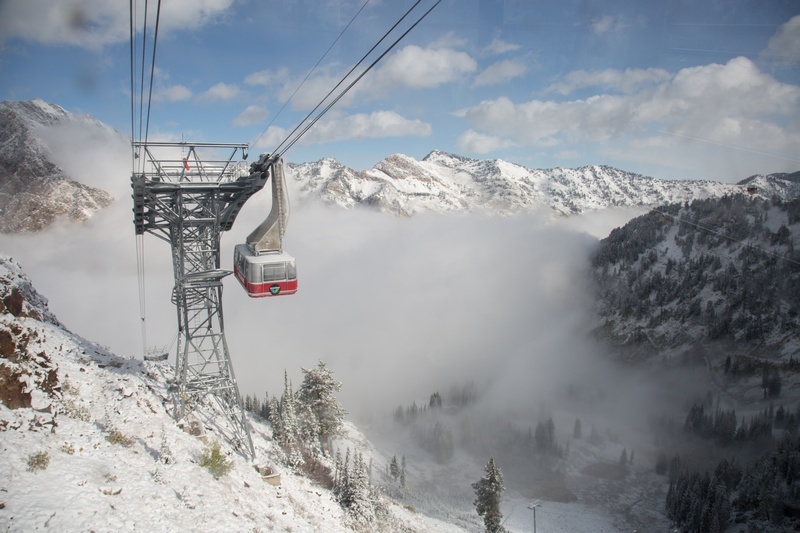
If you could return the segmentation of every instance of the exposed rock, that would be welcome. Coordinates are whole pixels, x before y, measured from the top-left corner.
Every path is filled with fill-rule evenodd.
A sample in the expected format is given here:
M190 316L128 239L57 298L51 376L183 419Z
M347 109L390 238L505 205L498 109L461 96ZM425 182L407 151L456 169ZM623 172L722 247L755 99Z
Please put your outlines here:
M50 161L48 148L35 131L37 127L50 126L77 119L61 107L38 100L23 102L3 101L0 105L0 233L11 233L39 231L63 219L75 222L85 221L99 210L110 205L113 199L107 192L78 182L65 174L62 169Z

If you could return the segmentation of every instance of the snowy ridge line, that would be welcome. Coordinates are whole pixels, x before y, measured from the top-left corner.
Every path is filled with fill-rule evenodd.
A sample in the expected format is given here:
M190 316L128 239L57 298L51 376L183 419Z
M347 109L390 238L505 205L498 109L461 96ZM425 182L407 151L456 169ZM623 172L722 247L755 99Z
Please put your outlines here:
M325 203L345 208L363 205L400 216L409 216L426 211L444 214L454 212L478 212L504 216L540 210L550 211L553 216L568 216L614 207L648 207L740 193L750 190L763 197L777 196L786 199L797 195L798 185L785 175L777 174L762 179L753 177L736 184L692 180L674 181L657 179L605 166L591 166L576 168L531 169L501 160L478 160L434 150L421 161L402 154L390 155L369 170L356 171L341 164L333 158L325 158L317 162L287 165L287 173L301 199L319 199Z

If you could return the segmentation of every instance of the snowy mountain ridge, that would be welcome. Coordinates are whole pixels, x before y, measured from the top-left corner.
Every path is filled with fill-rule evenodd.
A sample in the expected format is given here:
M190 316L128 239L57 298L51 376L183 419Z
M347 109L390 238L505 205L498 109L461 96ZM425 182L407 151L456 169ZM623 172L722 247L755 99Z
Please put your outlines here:
M696 180L662 180L605 166L570 168L533 169L499 159L479 160L435 150L420 161L404 154L393 154L378 162L372 169L356 171L329 157L313 162L287 164L287 174L296 198L302 201L318 201L345 208L361 205L399 216L410 216L423 212L446 213L469 212L506 216L534 211L545 211L556 217L580 214L612 207L645 207L719 196L750 190L766 197L794 198L800 193L800 187L794 174L777 174L751 177L736 184ZM125 188L128 162L120 160L127 155L128 138L92 117L70 113L57 105L37 99L29 101L7 101L0 103L0 232L11 233L43 230L60 217L82 222L114 201L106 190L113 189L116 195ZM94 186L86 185L87 161L94 170L102 159L112 171L102 168ZM61 168L65 160L70 160L68 172Z
M42 133L58 127L78 128L106 140L119 135L113 129L90 117L75 115L56 105L37 100L16 102L8 101L0 102L0 232L7 233L38 231L52 224L59 218L65 218L71 221L85 221L99 210L110 205L114 198L106 191L75 181L52 161L52 150Z
M508 215L545 209L555 216L568 216L613 207L646 207L744 192L748 186L758 188L758 193L768 197L775 193L784 198L796 196L797 185L779 175L760 178L754 183L729 184L709 181L686 180L680 181L661 180L605 166L592 166L573 168L531 169L502 160L478 160L434 150L421 161L402 154L392 154L367 171L354 171L330 157L313 163L287 164L287 174L296 185L302 199L318 198L325 203L346 208L363 205L400 216L409 216L426 211L441 213L476 211L499 215Z

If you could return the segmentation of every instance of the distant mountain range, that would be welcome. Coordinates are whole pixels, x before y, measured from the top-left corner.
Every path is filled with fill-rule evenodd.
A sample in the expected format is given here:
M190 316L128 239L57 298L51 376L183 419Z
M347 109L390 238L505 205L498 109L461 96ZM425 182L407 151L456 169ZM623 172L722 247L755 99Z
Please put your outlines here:
M746 191L764 197L793 198L800 194L800 173L750 177L736 184L691 180L661 180L605 166L573 168L531 169L501 160L478 160L434 150L421 161L402 154L390 155L369 170L356 171L329 157L315 162L287 165L287 174L300 201L318 201L345 208L363 206L400 216L410 216L422 212L476 212L504 216L533 211L548 211L554 216L566 216L614 207L645 207L715 197ZM61 217L82 222L114 200L107 192L83 184L80 176L69 176L53 162L52 151L42 133L47 129L68 124L91 131L99 147L103 137L118 142L123 135L91 117L73 114L56 105L38 100L0 103L0 233L42 230ZM87 146L85 158L89 163L96 154L94 146Z
M548 210L556 217L585 213L610 207L646 207L701 198L715 197L746 190L744 185L702 181L668 181L626 172L609 166L591 166L576 168L531 169L501 160L477 160L434 150L421 161L401 154L391 155L369 170L355 171L330 158L311 163L289 164L287 173L299 186L303 198L316 197L326 203L348 208L357 205L367 205L385 212L406 216L426 211L440 213L476 211L497 215L510 215L522 212ZM763 192L783 194L791 186L779 178L763 183Z

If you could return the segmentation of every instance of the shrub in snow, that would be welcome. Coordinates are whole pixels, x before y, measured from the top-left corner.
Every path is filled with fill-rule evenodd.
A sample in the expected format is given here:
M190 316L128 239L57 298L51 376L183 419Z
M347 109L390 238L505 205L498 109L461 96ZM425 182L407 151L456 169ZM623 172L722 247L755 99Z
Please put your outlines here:
M212 475L217 479L226 475L230 472L233 467L233 462L224 455L221 451L219 442L213 441L210 445L205 448L200 462L200 466L207 468Z
M159 459L161 463L166 464L170 464L174 463L174 458L170 449L168 443L165 431L163 426L162 426L160 446L159 449Z
M135 440L134 438L124 434L116 429L112 429L106 437L106 439L109 443L119 445L126 447L130 447L134 444Z
M49 466L50 458L49 454L45 451L30 454L27 459L27 463L28 467L27 470L34 473L40 470L45 470Z

